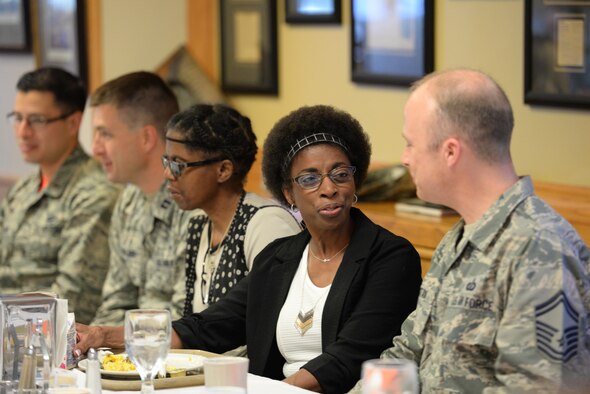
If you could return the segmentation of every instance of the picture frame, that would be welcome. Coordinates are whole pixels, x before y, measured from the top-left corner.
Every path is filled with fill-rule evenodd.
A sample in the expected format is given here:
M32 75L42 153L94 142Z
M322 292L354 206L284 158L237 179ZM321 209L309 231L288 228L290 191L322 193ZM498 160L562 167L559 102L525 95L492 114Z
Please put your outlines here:
M31 47L30 11L29 0L5 0L0 3L0 52L31 52Z
M341 0L285 0L285 19L287 23L296 24L341 24L341 17L342 13L341 4Z
M86 43L85 0L37 0L36 5L36 20L37 42L35 50L38 67L50 66L61 68L79 76L83 81L88 82L88 73Z
M534 105L590 109L590 39L590 1L552 0L525 0L525 40L524 103Z
M353 82L404 86L408 86L413 82L434 70L434 0L351 0L351 74Z
M220 5L221 47L221 87L224 92L278 95L277 25L276 0L221 0Z

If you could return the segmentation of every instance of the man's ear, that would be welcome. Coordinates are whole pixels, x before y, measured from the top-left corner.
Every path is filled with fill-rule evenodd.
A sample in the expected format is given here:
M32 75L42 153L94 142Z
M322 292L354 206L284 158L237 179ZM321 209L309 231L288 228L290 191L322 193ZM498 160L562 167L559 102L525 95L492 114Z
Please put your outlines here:
M76 138L77 139L81 125L83 116L83 112L79 111L77 111L72 114L66 119L69 132L71 136Z
M145 152L151 152L157 145L160 138L158 131L155 126L150 124L146 124L140 128L137 132L140 133L140 139L142 147Z
M456 137L452 137L447 139L443 142L441 151L448 167L455 166L461 156L462 152L462 144L460 140Z
M221 163L218 167L218 171L217 178L219 183L222 183L228 181L232 176L234 172L234 168L232 160L226 159L221 162Z

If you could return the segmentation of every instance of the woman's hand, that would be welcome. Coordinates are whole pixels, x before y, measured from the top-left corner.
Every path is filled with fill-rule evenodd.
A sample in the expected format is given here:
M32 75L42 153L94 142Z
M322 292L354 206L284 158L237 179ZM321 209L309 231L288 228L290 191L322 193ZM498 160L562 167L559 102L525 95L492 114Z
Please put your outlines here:
M180 349L184 348L184 346L179 336L174 329L172 329L171 340L171 349Z
M283 380L284 382L298 387L317 392L322 392L321 387L315 377L308 371L302 368L294 374Z
M88 326L80 323L76 323L76 344L74 354L77 357L87 352L89 348L107 347L119 349L124 347L124 327Z
M76 344L74 352L75 357L78 358L87 352L89 348L107 347L115 349L122 349L125 347L124 336L124 327L94 326L88 326L80 323L76 323ZM183 345L177 333L173 329L172 333L171 344L171 348L183 348Z

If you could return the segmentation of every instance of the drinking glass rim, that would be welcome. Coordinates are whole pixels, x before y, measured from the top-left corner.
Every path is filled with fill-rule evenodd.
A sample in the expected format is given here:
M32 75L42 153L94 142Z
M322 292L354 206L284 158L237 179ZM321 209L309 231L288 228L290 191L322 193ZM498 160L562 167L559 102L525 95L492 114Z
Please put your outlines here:
M366 361L362 363L367 365L386 366L404 366L408 365L415 366L415 364L412 360L404 359L393 358L389 358L387 359L374 359L366 360Z
M246 357L232 356L224 356L220 357L217 357L205 358L202 363L213 364L222 364L230 362L237 362L235 361L243 362L247 362L250 360Z

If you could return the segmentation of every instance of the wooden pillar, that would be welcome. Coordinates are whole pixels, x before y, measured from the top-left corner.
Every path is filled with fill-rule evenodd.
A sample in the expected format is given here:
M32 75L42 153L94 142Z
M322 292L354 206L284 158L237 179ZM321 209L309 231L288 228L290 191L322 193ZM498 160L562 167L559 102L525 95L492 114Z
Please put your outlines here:
M187 48L204 72L212 81L217 82L219 78L218 55L218 11L218 1L214 0L186 0L187 18Z
M101 0L87 0L86 5L86 19L87 37L88 91L91 93L102 84L103 80L102 47L102 25Z

